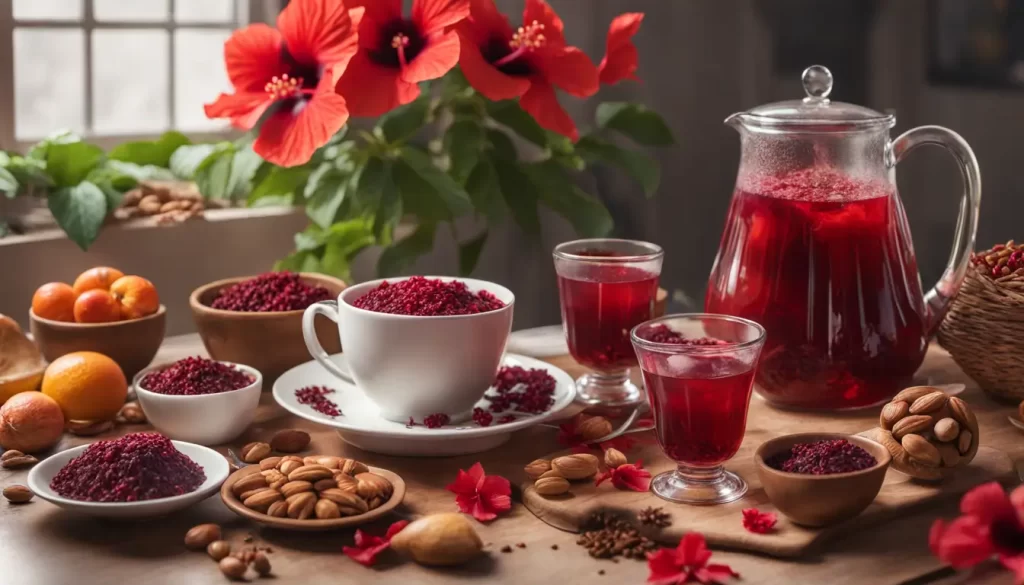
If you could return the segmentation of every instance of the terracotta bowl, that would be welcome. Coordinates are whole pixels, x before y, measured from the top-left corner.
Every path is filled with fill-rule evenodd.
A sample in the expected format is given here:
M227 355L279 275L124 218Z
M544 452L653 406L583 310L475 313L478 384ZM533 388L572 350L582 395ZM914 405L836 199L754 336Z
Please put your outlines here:
M303 310L275 312L241 312L212 309L210 305L221 289L253 277L247 276L216 281L199 287L192 292L189 303L198 332L211 359L248 365L263 373L265 390L271 388L274 380L290 368L311 360L302 333ZM321 345L329 354L340 353L341 347L337 326L324 317L316 322L316 329ZM302 282L327 288L334 299L347 287L343 281L329 276L312 273L300 273Z
M773 505L784 515L795 523L812 527L820 527L834 524L854 517L870 505L880 490L892 458L887 449L879 443L860 436L836 433L801 433L782 436L767 441L758 448L754 455L757 472L766 494ZM862 448L876 458L877 463L872 467L854 472L825 475L814 475L783 472L768 466L765 461L797 444L836 439L844 439Z
M166 307L162 305L156 313L142 318L108 323L74 323L55 321L38 317L30 310L30 331L44 358L50 362L66 354L78 351L94 351L108 356L120 366L128 380L151 363L164 339L166 324Z

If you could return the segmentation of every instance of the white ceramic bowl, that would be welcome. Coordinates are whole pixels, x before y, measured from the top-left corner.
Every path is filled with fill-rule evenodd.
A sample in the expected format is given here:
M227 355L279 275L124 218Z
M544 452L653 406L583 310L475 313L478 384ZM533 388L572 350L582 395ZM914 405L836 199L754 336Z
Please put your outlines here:
M38 497L62 508L99 517L124 519L162 516L195 504L218 492L220 486L230 474L228 460L214 450L199 445L178 441L172 441L175 447L198 464L204 471L207 479L195 491L178 496L134 502L117 503L77 501L60 496L50 488L50 482L65 464L82 453L90 445L84 445L66 450L51 456L33 467L28 476L28 486Z
M464 282L472 292L487 291L505 304L500 309L475 314L446 316L423 316L381 313L357 308L353 303L386 280L390 283L401 282L411 277L375 280L348 287L339 295L338 300L318 303L307 308L303 320L303 333L311 355L333 375L356 386L377 405L383 418L404 424L411 417L418 421L434 413L447 413L455 423L469 418L474 405L492 384L505 350L512 324L515 296L510 290L494 283L475 279L428 276L424 278ZM314 319L316 315L324 315L338 323L347 369L340 367L321 347L316 337Z
M263 379L259 371L248 366L227 362L220 362L240 370L254 377L255 382L243 388L214 394L200 395L165 395L146 390L141 385L141 381L148 373L165 368L168 364L151 367L139 372L133 381L138 400L149 422L160 432L172 439L207 445L218 445L230 442L242 434L254 420L261 394Z

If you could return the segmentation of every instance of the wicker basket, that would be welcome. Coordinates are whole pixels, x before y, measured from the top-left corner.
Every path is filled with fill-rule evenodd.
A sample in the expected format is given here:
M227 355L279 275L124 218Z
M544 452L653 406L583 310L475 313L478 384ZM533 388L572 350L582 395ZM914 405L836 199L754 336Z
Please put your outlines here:
M951 355L957 364L988 393L998 399L1017 402L1024 400L1024 281L1015 279L998 283L981 274L977 268L971 266L961 289L939 329L938 336L939 342Z

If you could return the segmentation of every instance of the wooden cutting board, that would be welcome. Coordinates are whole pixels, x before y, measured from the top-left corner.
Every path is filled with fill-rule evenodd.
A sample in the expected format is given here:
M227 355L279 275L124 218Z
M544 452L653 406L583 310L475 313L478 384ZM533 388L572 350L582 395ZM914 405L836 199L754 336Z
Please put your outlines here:
M702 532L710 545L748 550L779 557L798 557L815 551L831 537L880 523L918 507L946 498L954 497L985 481L997 480L1005 482L1015 481L1014 466L1006 453L982 446L973 462L941 484L920 483L890 468L880 493L870 507L857 517L841 524L823 528L806 528L791 523L772 506L762 488L753 463L753 452L761 442L778 434L748 428L743 448L726 467L743 477L749 485L748 493L736 502L714 506L696 506L672 503L661 499L650 492L621 491L606 482L596 488L592 481L574 483L570 494L547 498L536 493L530 481L524 477L521 484L524 504L539 518L548 524L564 530L578 532L595 511L612 511L635 517L639 510L649 506L661 507L671 514L671 526L664 528L642 527L645 535L660 542L675 544L688 531ZM674 463L665 458L657 444L646 443L635 447L628 452L630 461L642 460L653 476L676 467ZM778 514L779 520L773 533L764 535L750 533L743 528L741 510L752 507ZM568 453L559 452L547 458Z

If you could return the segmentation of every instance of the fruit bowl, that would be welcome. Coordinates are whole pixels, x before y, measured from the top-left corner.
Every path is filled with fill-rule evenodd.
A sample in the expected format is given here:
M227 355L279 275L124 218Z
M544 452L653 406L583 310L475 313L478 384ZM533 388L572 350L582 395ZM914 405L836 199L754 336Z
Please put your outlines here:
M106 355L116 361L128 380L151 363L164 339L166 324L166 307L162 304L156 313L142 318L104 323L79 323L56 321L39 317L30 309L30 330L34 339L45 359L51 362L68 353L79 351L92 351Z
M199 287L192 292L189 302L196 328L211 359L247 365L261 371L268 386L281 374L295 366L311 360L302 333L303 310L271 312L245 312L214 309L210 305L222 289L253 277L247 276L216 281ZM337 353L341 351L337 326L327 319L320 319L316 324L316 331L323 347L330 353ZM300 273L300 280L308 284L323 286L329 290L333 299L347 286L343 281L329 276L313 273Z

